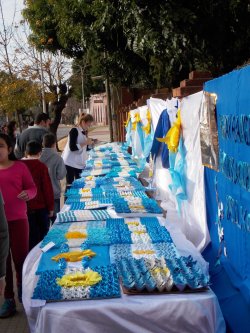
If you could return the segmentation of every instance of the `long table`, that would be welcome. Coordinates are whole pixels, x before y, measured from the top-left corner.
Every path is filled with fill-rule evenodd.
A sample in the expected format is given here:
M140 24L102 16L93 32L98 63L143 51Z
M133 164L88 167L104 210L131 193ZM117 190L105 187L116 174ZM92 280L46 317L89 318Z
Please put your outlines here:
M38 277L35 274L41 254L40 246L36 246L29 254L25 262L23 270L23 303L27 316L31 333L68 333L70 332L79 333L150 333L221 333L225 332L225 323L216 296L210 289L205 292L150 295L137 295L131 296L122 294L122 298L116 299L74 301L51 303L47 303L42 306L41 302L37 303L31 300L32 293ZM206 268L206 263L200 254L190 242L186 239L184 235L175 225L167 224L168 229L178 249L180 254L185 255L190 254Z

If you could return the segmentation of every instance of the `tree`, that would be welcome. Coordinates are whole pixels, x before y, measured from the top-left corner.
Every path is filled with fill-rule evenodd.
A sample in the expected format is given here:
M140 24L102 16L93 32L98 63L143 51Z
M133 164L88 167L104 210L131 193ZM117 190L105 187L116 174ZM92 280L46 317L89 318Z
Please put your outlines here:
M8 116L16 116L19 123L20 130L22 130L22 123L20 116L26 109L35 105L39 100L39 88L38 84L34 84L31 80L20 76L16 66L19 61L17 54L12 52L12 41L14 37L15 29L15 10L14 12L11 24L7 26L3 10L2 1L0 0L0 13L1 17L0 34L0 63L1 67L0 80L0 112Z
M12 71L12 66L10 57L9 50L10 43L13 37L14 28L15 10L13 16L12 23L8 26L6 25L4 15L2 3L2 0L0 0L0 10L1 20L0 41L0 46L1 44L0 53L0 61L1 67L6 68L10 76L13 74Z
M29 78L43 86L45 93L45 101L47 105L47 111L49 104L53 120L50 126L50 130L56 135L57 129L60 123L61 118L61 114L65 106L70 95L70 91L68 81L71 74L71 61L63 56L60 51L52 53L45 50L45 44L40 44L40 50L38 50L32 42L28 40L28 35L29 31L24 20L21 25L23 29L23 33L26 37L26 44L20 35L16 34L15 42L16 48L15 50L19 55L21 65L18 71L21 73L22 77ZM52 41L48 41L49 44Z
M19 79L3 72L0 75L0 92L1 90L0 99L0 109L6 114L14 116L15 112L19 113L31 107L36 105L40 98L40 87L36 84L35 84L30 81L23 79Z
M82 101L83 96L82 91L82 85L83 83L84 93L85 100L89 98L91 94L95 94L105 92L105 87L104 80L92 80L92 77L103 75L103 68L101 65L99 58L99 54L93 50L88 53L88 57L83 57L83 59L77 59L73 60L72 65L72 75L69 81L72 88L72 93L77 99Z
M143 0L132 1L128 0L64 0L60 1L52 0L27 0L24 13L30 24L32 31L32 39L38 46L42 39L47 41L46 48L51 51L60 50L65 54L74 58L81 59L88 50L95 49L103 66L103 70L116 82L134 85L143 83L144 86L172 86L185 77L190 70L199 69L209 69L215 75L221 74L248 60L249 56L250 34L250 9L248 0L213 0L209 1L203 0L186 1L162 0L157 1ZM104 60L103 52L107 53ZM48 40L54 40L49 45Z
M64 1L62 2L54 1L39 0L35 2L27 1L24 15L28 20L33 32L30 37L33 42L39 47L41 41L46 42L46 49L53 51L60 49L63 53L80 61L85 57L87 53L93 53L98 54L99 62L102 69L100 74L105 75L109 74L113 80L119 83L131 83L136 77L136 81L142 79L147 80L148 74L148 69L147 62L128 48L126 43L126 39L121 30L116 29L120 23L119 18L115 24L115 17L111 16L116 10L113 5L106 8L101 7L104 11L99 18L99 8L103 1ZM102 23L109 24L108 27L100 27ZM109 26L114 24L114 29ZM53 43L47 44L52 39ZM107 54L104 60L104 52ZM108 5L112 4L111 0Z
M68 82L71 72L71 62L62 55L60 51L54 52L54 54L48 53L41 41L40 51L37 50L32 42L28 42L29 29L24 21L19 22L15 22L15 10L14 10L12 22L9 26L6 23L1 0L0 1L0 13L2 21L0 25L0 43L2 47L0 49L0 63L1 67L8 75L8 80L3 81L1 87L4 93L1 98L1 106L5 112L13 114L13 110L16 109L16 113L20 114L24 111L35 105L41 105L43 92L46 104L50 106L50 110L53 116L53 120L51 124L51 130L55 135L61 119L61 114L66 104L70 92ZM20 130L23 125L20 123Z

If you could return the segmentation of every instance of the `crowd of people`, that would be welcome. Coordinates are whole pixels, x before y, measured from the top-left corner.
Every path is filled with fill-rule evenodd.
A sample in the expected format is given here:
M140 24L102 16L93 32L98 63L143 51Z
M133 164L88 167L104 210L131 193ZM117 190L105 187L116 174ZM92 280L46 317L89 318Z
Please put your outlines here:
M61 157L56 150L56 136L49 131L50 119L46 113L39 113L36 118L34 125L30 126L17 136L17 125L15 121L11 121L0 131L0 295L4 294L4 302L0 309L0 318L6 318L16 314L16 304L14 294L14 289L12 265L13 260L16 273L18 300L22 303L22 268L26 257L30 250L42 240L55 220L56 214L60 211L61 181L66 176L67 186L80 177L80 173L84 167L88 156L87 151L96 141L88 137L88 130L93 122L93 117L88 114L84 114L79 117L78 125L70 130L66 146Z

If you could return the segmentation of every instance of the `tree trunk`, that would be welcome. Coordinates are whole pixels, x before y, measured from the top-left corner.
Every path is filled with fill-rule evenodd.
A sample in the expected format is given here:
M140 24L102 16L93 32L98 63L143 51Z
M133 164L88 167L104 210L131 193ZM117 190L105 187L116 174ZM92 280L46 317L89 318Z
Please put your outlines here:
M50 126L50 130L57 138L57 130L61 120L61 116L62 112L65 107L66 104L69 97L68 95L62 95L59 100L53 103L52 103L53 121ZM57 150L60 151L58 147L58 143L57 146Z
M16 117L18 125L20 132L21 134L23 130L23 126L22 115L19 111L18 109L16 112Z

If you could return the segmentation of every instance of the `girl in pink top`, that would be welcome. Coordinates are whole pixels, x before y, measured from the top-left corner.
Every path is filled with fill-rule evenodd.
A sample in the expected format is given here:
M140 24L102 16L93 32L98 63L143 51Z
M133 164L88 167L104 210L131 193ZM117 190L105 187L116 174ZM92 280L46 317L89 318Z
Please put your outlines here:
M2 191L5 207L5 212L8 223L10 245L10 249L7 261L6 274L6 284L4 294L5 300L0 310L0 318L5 318L13 315L16 311L16 306L14 298L13 283L13 274L11 264L11 257L15 266L19 300L21 301L22 287L22 269L23 263L28 253L29 247L29 226L27 216L27 209L26 202L36 196L36 188L31 175L27 167L21 162L9 160L9 155L12 151L10 138L6 134L0 133L0 190Z

